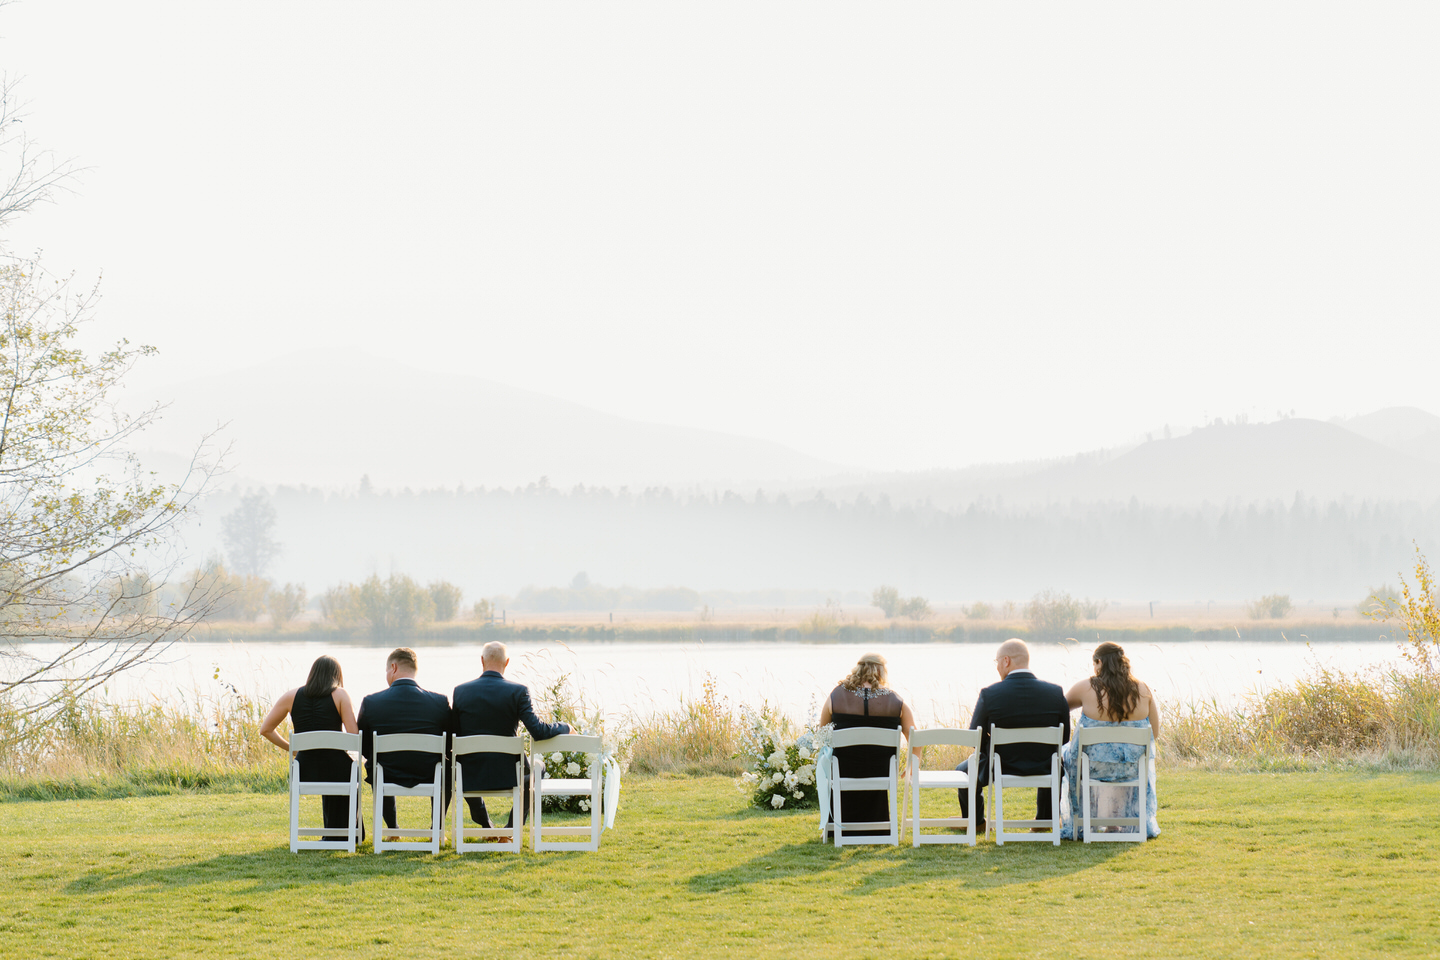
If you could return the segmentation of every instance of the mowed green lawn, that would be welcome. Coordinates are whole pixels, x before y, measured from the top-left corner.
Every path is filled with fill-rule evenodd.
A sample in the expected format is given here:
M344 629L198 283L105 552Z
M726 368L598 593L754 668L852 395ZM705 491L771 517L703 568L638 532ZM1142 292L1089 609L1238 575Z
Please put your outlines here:
M5 957L150 957L767 956L805 958L928 956L1055 957L1438 956L1440 943L1440 777L1434 774L1215 774L1161 771L1161 838L1142 844L961 846L832 848L817 842L816 814L752 811L726 778L627 780L617 825L597 853L455 855L288 853L287 796L230 794L2 804L0 946Z

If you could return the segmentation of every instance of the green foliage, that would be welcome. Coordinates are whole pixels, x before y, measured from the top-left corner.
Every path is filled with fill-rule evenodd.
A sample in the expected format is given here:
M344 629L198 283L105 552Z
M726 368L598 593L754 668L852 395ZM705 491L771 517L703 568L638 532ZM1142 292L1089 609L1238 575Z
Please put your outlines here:
M270 587L266 594L266 607L270 615L273 627L278 630L303 612L307 602L307 591L303 584L286 583L283 587Z
M270 581L257 576L231 573L220 561L211 559L204 568L193 572L188 580L186 594L202 599L204 620L238 620L252 623L268 610L268 596L271 591Z
M473 609L473 618L478 621L487 621L495 616L495 608L490 600L486 599L482 599L475 603Z
M902 598L897 588L883 584L872 592L871 605L880 608L887 619L902 617L914 619L926 619L934 614L927 600L919 596L908 598Z
M1401 594L1388 584L1377 587L1373 587L1367 592L1366 597L1355 606L1356 612L1367 616L1378 615L1377 619L1383 619L1386 611L1394 604L1400 603Z
M1074 632L1083 612L1083 603L1069 594L1047 589L1036 594L1026 606L1025 616L1036 639L1047 640L1062 639Z
M1246 605L1246 614L1252 620L1269 619L1283 619L1294 609L1289 595L1281 594L1270 594L1262 597Z
M991 618L993 614L993 608L988 604L981 601L977 601L962 610L967 619L978 620L986 620Z
M727 698L718 695L716 679L707 673L700 699L682 698L678 710L654 714L635 723L630 756L630 769L640 774L681 773L696 775L712 773L738 774L741 770L738 756L746 725L732 708Z
M1415 582L1414 587L1401 575L1401 597L1382 597L1372 591L1372 597L1380 602L1371 612L1372 618L1385 620L1396 619L1404 626L1408 646L1401 651L1408 661L1425 676L1434 676L1440 669L1440 591L1426 560L1417 545L1414 568Z
M54 641L59 653L40 655L35 647L0 645L0 700L27 717L26 732L42 728L72 696L97 687L117 671L147 661L170 641L186 634L206 605L205 596L189 595L161 605L157 586L166 576L144 570L140 557L161 545L199 490L156 483L125 450L155 415L154 409L130 419L114 411L111 394L134 363L155 351L123 342L92 356L79 346L83 328L91 319L99 289L75 291L68 280L47 276L35 260L7 259L0 263L0 532L0 634L12 641ZM200 466L194 474L200 487L207 470ZM0 131L9 122L0 106ZM14 142L0 136L0 150Z
M430 591L408 576L393 574L384 581L374 574L359 585L344 584L328 589L321 597L322 617L342 628L366 627L374 636L384 638L399 637L435 619L435 604Z
M459 609L462 593L461 589L453 584L443 580L433 582L427 587L434 611L434 619L438 622L447 622L454 619Z
M886 618L893 618L899 613L902 601L898 589L888 585L883 585L874 589L871 599L871 605L881 609Z

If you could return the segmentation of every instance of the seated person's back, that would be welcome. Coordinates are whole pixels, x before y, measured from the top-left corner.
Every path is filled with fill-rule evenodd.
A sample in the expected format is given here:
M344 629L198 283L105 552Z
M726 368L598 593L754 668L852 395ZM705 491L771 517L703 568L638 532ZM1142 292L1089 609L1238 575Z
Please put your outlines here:
M543 741L572 731L566 723L545 723L536 716L528 689L525 685L506 680L503 674L509 662L505 645L493 641L482 649L482 676L458 686L453 691L452 729L456 736L485 735L508 737L516 736L522 723L534 741ZM515 787L514 758L503 754L476 754L459 757L465 790L499 790Z
M387 660L387 689L367 696L362 701L356 722L363 736L362 751L367 761L367 782L373 782L373 735L378 734L414 733L445 735L451 726L449 703L445 695L424 690L415 680L417 664L414 652L408 648L396 648ZM436 755L415 751L386 752L381 761L387 782L401 787L433 782Z

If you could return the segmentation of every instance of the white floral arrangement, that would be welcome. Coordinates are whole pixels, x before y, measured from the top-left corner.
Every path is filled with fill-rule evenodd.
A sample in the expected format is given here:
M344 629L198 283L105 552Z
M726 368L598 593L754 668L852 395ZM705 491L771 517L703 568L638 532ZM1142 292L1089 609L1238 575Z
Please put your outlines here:
M747 768L736 781L737 788L751 796L752 806L775 809L811 807L817 805L816 763L817 755L824 745L826 731L808 725L798 736L788 737L778 733L765 717L746 711L745 715L751 729L744 736L740 754L746 761Z
M543 756L547 778L580 779L589 779L592 755L579 751L555 751ZM591 807L590 798L586 796L551 795L542 797L542 810L546 812L555 811L562 811L588 813Z

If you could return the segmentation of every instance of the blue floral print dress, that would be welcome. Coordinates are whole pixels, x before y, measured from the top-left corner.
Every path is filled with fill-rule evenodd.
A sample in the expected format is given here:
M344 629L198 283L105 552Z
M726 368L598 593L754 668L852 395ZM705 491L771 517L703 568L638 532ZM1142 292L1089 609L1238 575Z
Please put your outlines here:
M1137 744L1093 744L1086 747L1092 781L1122 781L1136 779L1136 764L1145 757L1145 747ZM1080 802L1080 775L1078 753L1078 738L1073 737L1063 750L1062 755L1068 802L1064 805L1063 839L1083 840L1083 820ZM1091 798L1091 817L1138 817L1138 789L1132 788L1108 788L1124 794L1123 809L1101 811L1097 809L1103 791L1095 791ZM1157 820L1156 777L1153 762L1147 762L1146 816L1147 838L1154 838L1161 833ZM1149 719L1116 722L1096 720L1081 714L1077 727L1149 727ZM1134 828L1119 828L1129 833Z

